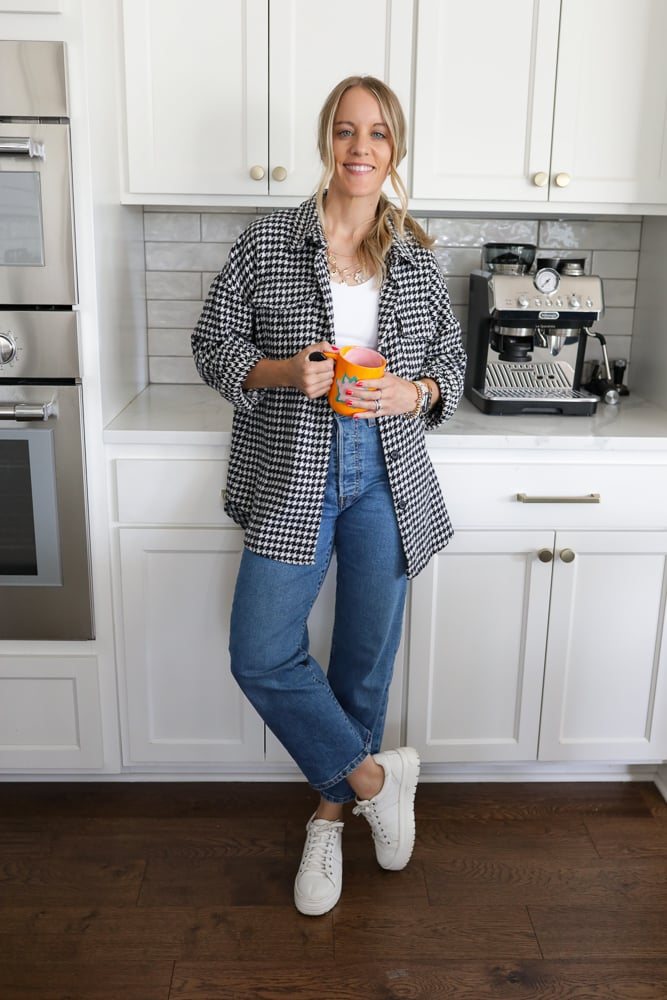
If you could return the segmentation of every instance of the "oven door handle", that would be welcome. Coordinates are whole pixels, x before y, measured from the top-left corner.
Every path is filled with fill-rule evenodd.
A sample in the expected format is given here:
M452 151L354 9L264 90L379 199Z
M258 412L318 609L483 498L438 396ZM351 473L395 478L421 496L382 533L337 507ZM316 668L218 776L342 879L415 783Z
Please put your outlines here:
M54 405L50 402L45 403L36 403L0 404L0 420L25 421L23 422L38 421L46 421L54 412Z
M31 138L27 137L18 137L16 138L0 136L0 155L6 155L10 156L23 155L45 159L46 157L44 143L36 142Z

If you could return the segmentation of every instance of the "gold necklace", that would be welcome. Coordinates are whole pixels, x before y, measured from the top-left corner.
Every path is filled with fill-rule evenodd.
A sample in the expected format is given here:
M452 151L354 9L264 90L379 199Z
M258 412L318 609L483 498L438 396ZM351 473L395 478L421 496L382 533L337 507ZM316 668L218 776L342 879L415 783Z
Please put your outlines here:
M333 280L348 284L352 281L357 285L362 283L366 280L367 276L363 268L359 266L355 268L354 263L345 267L339 266L333 250L327 247L326 255L330 276ZM355 260L356 255L350 259Z

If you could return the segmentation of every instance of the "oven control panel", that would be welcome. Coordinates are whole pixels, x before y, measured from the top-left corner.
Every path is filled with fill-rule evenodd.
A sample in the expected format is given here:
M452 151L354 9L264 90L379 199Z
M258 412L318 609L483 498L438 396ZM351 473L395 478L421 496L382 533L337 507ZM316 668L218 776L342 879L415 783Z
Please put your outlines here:
M74 311L22 310L0 310L0 379L77 379L80 374L77 327L77 315Z

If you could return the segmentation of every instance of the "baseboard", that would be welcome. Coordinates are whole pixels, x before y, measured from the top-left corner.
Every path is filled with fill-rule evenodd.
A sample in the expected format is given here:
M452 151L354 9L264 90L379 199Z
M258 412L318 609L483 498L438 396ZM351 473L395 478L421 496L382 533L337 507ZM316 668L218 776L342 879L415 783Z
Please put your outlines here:
M656 786L663 798L667 801L667 764L662 764L657 770L654 780Z

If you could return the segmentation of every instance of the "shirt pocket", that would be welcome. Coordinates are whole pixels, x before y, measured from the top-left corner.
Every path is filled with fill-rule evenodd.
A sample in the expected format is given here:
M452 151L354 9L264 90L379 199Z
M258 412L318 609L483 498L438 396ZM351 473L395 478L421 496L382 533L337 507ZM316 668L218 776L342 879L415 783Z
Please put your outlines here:
M270 357L279 358L290 357L309 344L329 337L330 333L326 318L326 314L319 290L312 288L302 288L285 280L279 281L277 277L275 286L264 286L256 290L252 303L254 313L255 337L258 347Z

